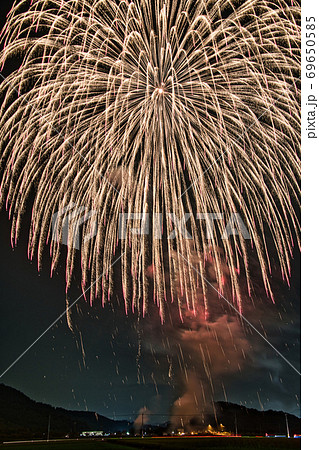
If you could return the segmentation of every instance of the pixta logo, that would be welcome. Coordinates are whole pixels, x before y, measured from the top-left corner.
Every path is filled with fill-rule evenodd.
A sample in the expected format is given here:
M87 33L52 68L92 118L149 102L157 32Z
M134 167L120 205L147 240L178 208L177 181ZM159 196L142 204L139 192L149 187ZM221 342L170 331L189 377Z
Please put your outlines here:
M52 224L52 237L53 241L59 242L72 248L80 249L81 241L81 236L84 243L87 242L95 236L97 232L97 222L96 217L97 211L89 209L84 206L78 206L73 203L71 203L61 209L53 215ZM89 229L86 229L85 235L81 234L81 229L86 222Z
M150 213L121 213L119 219L119 228L118 226L119 240L127 239L128 221L134 221L134 227L130 227L131 234L138 235L148 235L150 231ZM244 239L248 240L252 239L239 213L233 213L224 221L225 225L222 230L221 238L224 240L233 235L241 235ZM170 233L167 238L171 240L176 238L178 234L185 239L193 239L193 238L187 229L187 223L192 216L192 213L187 213L183 216L179 218L174 214L170 213L167 216L173 226L173 229ZM221 213L198 213L195 220L204 220L206 225L206 238L209 240L213 239L213 229L216 221L224 220L224 215ZM162 239L163 220L161 212L157 214L152 214L152 234L155 239Z

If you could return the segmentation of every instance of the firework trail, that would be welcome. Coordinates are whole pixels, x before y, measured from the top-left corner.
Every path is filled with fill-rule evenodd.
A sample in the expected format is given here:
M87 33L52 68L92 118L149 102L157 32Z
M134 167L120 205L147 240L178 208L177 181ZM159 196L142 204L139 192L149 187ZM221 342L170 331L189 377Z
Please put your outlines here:
M52 239L51 223L53 214L73 203L97 212L98 227L95 239L81 241L82 287L95 282L90 301L101 295L104 303L114 290L111 263L118 246L125 255L122 259L122 284L126 307L146 311L150 289L163 316L165 301L173 298L191 310L196 310L196 291L200 285L206 304L205 261L212 260L218 289L222 292L225 261L230 279L233 299L240 306L239 271L243 272L250 292L249 253L251 246L257 257L266 291L271 296L269 242L274 246L284 279L289 280L293 241L298 242L299 221L296 213L299 203L299 56L300 50L299 5L281 0L235 0L141 0L137 1L101 0L36 0L15 2L2 33L1 67L18 57L20 67L9 75L1 84L1 205L5 204L12 220L12 242L16 244L28 200L33 201L28 250L30 259L37 258L40 269L45 246L50 245L52 272L56 269L61 252L61 244ZM221 241L225 223L217 220L207 241L205 222L195 222L196 213L231 213L239 211L252 239L246 242L240 234ZM133 221L127 223L129 239L119 240L119 216L123 213L151 214L150 235L137 236L129 232L138 225ZM192 241L178 234L174 240L166 239L175 227L167 214L180 218L187 212L193 212L188 222ZM66 284L69 289L75 265L75 252L71 233L66 260ZM163 240L156 237L155 216L163 213ZM82 236L86 236L96 219L92 217L83 224ZM178 292L173 291L177 274L181 274ZM187 264L195 260L199 275Z

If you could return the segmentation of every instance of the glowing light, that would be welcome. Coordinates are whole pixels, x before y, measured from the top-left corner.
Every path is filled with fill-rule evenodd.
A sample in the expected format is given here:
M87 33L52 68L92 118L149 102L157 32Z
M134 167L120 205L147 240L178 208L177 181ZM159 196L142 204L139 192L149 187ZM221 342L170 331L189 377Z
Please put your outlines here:
M16 244L28 201L33 202L28 251L30 259L38 257L40 270L45 246L49 243L53 271L57 268L62 246L59 242L50 240L52 215L72 202L97 212L97 231L95 239L85 239L96 219L92 217L83 224L81 255L82 289L94 282L90 300L101 295L105 302L113 292L112 262L118 245L124 254L121 260L123 290L126 307L147 311L150 283L162 316L166 299L173 298L192 311L196 309L198 285L203 290L203 302L208 305L204 261L211 260L216 274L216 287L223 293L225 273L229 277L234 300L240 307L239 266L251 292L249 249L255 251L266 291L271 295L270 276L271 266L268 248L271 237L284 278L289 279L293 242L299 233L299 223L294 204L299 206L299 131L300 117L298 80L300 67L300 46L299 7L285 1L249 0L234 3L227 0L134 0L127 2L116 0L49 1L35 0L27 7L27 2L16 3L9 14L2 36L1 66L17 55L23 55L21 67L1 83L0 150L0 202L8 208L12 221L12 243ZM239 235L222 241L223 221L216 219L211 241L206 240L206 230L192 219L188 222L193 241L178 235L175 241L158 240L151 224L149 236L132 235L133 222L128 225L129 239L119 241L118 223L121 212L171 213L180 218L187 212L231 213L238 210L252 238L247 242ZM66 284L69 289L75 265L76 250L70 243L66 258ZM165 236L171 234L172 226L166 215L162 228ZM159 101L153 90L164 96L165 84L165 101ZM176 290L177 273L180 287Z

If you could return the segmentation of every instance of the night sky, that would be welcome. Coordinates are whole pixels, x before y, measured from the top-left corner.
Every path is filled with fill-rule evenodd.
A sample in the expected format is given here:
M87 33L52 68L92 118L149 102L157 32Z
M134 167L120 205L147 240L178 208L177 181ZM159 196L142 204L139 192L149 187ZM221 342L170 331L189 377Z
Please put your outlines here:
M205 342L211 350L211 355L217 359L213 363L212 377L214 381L215 400L227 400L259 409L282 409L299 415L299 375L268 346L254 331L242 326L229 311L227 316L217 313L219 339L229 340L227 323L233 324L234 341L238 336L238 348L244 347L247 355L245 360L240 360L241 371L226 362L234 357L237 366L237 353L230 349L221 357L214 340L206 336L198 339L205 326L179 323L176 317L172 328L169 320L162 326L155 306L143 320L131 313L126 317L122 302L114 296L111 301L112 305L102 308L98 301L91 308L82 297L72 310L73 332L69 329L65 316L52 328L2 377L1 381L22 391L36 400L67 408L93 410L108 416L121 415L128 417L139 411L144 405L154 413L169 413L175 400L184 395L188 388L180 363L180 344L185 359L190 356L189 369L195 367L196 378L202 379L205 391L207 382L199 356L201 342ZM62 266L59 274L49 279L49 265L39 274L35 264L27 260L24 238L13 251L10 244L10 225L3 211L1 215L1 371L6 369L65 309L64 273ZM264 297L255 296L255 306L249 300L244 306L244 314L260 331L264 330L271 343L299 370L300 351L299 296L299 265L297 260L290 290L277 280L276 305ZM70 304L82 294L75 284L69 295ZM185 340L189 328L195 339Z
M126 316L120 295L114 294L109 305L102 308L98 299L92 307L81 298L71 312L73 330L69 329L65 315L1 378L0 382L20 390L35 400L70 409L91 410L113 418L133 418L144 405L151 413L167 415L178 406L177 398L188 403L189 411L200 410L210 403L212 390L203 361L209 359L209 371L213 381L214 399L239 403L259 409L277 409L300 415L300 377L260 336L239 321L223 301L211 293L212 310L209 323L191 317L181 325L172 306L163 326L155 306L151 306L145 318L138 318L137 314L130 313ZM0 265L0 333L1 374L65 310L66 299L63 261L54 277L50 278L49 263L45 264L41 273L37 271L36 263L28 261L26 249L28 222L27 217L18 247L13 250L10 243L10 223L6 212L1 210L0 219L1 252ZM253 300L244 301L243 315L300 371L300 256L296 249L290 289L274 272L272 283L275 295L275 305L269 300L257 281ZM79 279L76 274L73 285L68 295L69 304L80 296ZM196 392L197 403L188 402L188 392Z

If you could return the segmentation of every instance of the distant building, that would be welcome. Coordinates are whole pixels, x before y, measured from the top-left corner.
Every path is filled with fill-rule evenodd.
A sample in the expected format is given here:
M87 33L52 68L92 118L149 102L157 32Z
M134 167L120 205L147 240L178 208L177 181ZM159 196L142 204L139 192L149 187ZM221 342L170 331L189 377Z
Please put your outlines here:
M104 436L104 432L102 431L84 431L79 435L82 437L102 437Z

